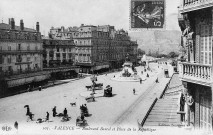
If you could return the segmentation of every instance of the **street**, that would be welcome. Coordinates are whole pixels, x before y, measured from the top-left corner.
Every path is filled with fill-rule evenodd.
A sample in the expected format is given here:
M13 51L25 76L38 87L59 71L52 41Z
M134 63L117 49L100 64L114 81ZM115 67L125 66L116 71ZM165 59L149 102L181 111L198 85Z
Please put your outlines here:
M71 82L53 87L47 88L41 91L35 91L0 99L0 124L8 124L13 125L16 120L19 124L20 128L25 128L31 125L31 128L38 125L45 126L66 125L70 125L75 126L76 121L75 121L78 116L80 116L80 111L79 106L86 103L91 117L85 117L88 123L89 127L103 126L106 127L122 125L123 126L131 124L133 126L137 126L137 119L142 119L142 117L147 111L152 102L151 100L155 99L161 93L158 89L163 89L163 87L169 80L168 78L164 78L162 74L162 69L158 67L156 63L154 64L150 64L152 71L147 71L150 77L148 78L140 84L140 82L121 82L110 80L114 75L118 73L112 73L105 75L99 75L97 83L103 83L103 89L108 85L112 86L113 97L97 97L95 102L91 102L87 103L84 96L88 93L87 89L84 87L87 85L91 85L92 83L89 77L84 78L79 80L71 81ZM50 122L46 122L39 124L36 123L36 121L31 121L27 122L26 110L25 105L30 105L30 111L35 114L34 119L36 120L39 118L45 118L47 110L50 114ZM67 109L69 117L71 115L71 120L67 122L61 122L61 118L56 117L52 117L52 109L55 105L57 108L57 113L62 113L65 107ZM143 69L143 67L137 67L138 74L141 76L141 72ZM158 76L160 83L156 84L155 81ZM76 106L71 106L70 103L72 102L76 102ZM97 93L103 93L103 90L97 90ZM133 87L136 91L136 95L133 94ZM143 73L143 78L147 73L147 72ZM144 109L139 109L142 107Z

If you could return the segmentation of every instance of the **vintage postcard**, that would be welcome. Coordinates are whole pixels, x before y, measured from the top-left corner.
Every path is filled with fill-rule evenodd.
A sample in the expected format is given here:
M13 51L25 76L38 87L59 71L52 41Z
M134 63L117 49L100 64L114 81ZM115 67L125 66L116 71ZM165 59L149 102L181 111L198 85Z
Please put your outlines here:
M0 0L0 131L0 135L131 135L192 135L212 134L213 109L212 74L212 36L213 0L207 0L88 0Z

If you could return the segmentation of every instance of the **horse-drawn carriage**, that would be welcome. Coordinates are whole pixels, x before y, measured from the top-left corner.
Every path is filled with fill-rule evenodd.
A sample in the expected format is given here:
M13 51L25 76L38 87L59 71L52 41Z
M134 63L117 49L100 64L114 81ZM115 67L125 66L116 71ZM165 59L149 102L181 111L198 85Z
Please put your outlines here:
M84 118L89 116L89 114L88 109L86 105L82 105L81 107L80 105L81 116L78 116L76 120L76 126L87 126L88 125L86 120Z
M86 105L82 105L81 107L80 105L81 115L82 115L86 117L90 116L89 115L88 108L87 109Z
M105 89L104 90L104 97L112 97L112 87L109 86L111 85L107 85Z
M103 83L96 83L93 81L92 80L93 84L92 85L86 86L87 90L98 89L102 89L103 87Z
M86 119L85 121L84 116L78 116L76 120L76 126L84 127L88 125Z

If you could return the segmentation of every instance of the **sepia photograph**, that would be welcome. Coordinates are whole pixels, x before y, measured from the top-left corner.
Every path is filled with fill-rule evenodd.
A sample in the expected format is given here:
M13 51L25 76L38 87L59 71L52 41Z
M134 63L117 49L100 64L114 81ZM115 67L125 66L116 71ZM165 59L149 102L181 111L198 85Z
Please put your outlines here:
M0 135L172 135L206 135L213 134L213 4L213 0L0 0Z

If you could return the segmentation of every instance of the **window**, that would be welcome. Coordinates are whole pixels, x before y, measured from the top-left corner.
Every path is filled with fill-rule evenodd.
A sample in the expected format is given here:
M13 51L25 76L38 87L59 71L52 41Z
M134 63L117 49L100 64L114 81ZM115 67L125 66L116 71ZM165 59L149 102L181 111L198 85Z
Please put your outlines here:
M66 52L66 50L67 49L63 48L63 52Z
M8 46L8 51L11 51L11 46Z
M72 54L69 54L69 59L73 58L72 57Z
M38 64L35 64L35 68L38 69Z
M63 59L66 59L66 53L63 53Z
M30 57L27 57L27 61L29 62L30 61Z
M59 52L59 48L57 48L57 52Z
M27 70L31 70L30 64L27 65Z
M0 55L0 64L2 64L4 60L2 55Z
M18 55L17 60L17 62L21 62L22 60L21 55Z
M27 48L28 52L30 50L30 46L28 44Z
M8 69L10 75L13 73L12 66L9 66Z
M8 63L11 63L11 56L8 56L7 59Z
M21 44L18 44L18 50L21 50Z

